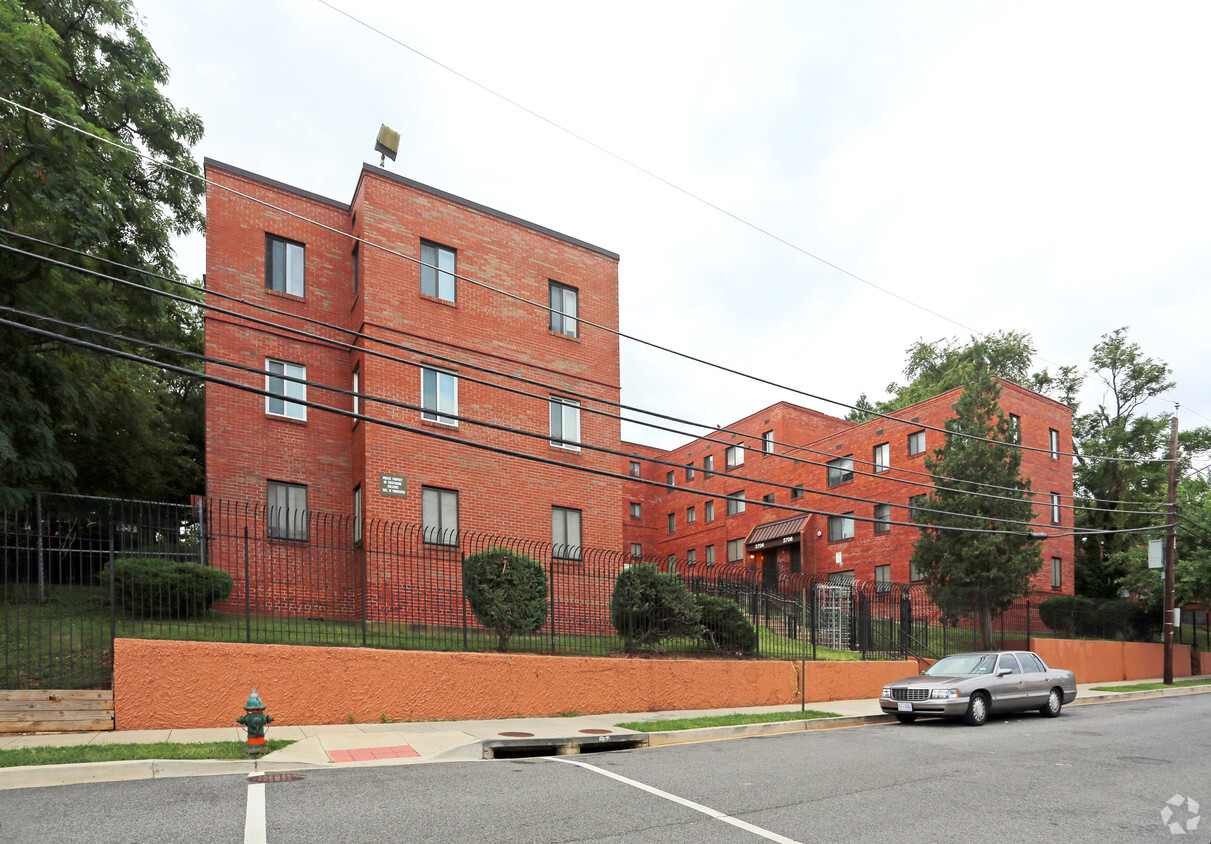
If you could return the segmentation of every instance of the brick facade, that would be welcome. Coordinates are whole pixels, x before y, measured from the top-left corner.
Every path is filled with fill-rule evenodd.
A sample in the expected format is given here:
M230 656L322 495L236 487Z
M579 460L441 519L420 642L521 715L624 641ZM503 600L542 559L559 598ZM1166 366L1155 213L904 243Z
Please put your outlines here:
M933 490L923 459L938 446L945 421L951 417L960 391L953 390L900 410L892 416L857 424L783 402L726 426L718 433L666 452L630 447L637 457L625 458L623 472L640 455L643 478L665 482L673 470L676 488L669 489L633 483L624 483L624 545L639 544L645 558L675 561L681 571L704 563L713 547L716 562L740 562L763 571L767 583L789 574L846 575L866 581L912 582L909 559L919 529L907 524L877 525L876 505L889 503L888 522L910 522L909 499ZM1073 525L1071 412L1068 406L1004 381L1000 404L1005 412L1018 417L1022 445L1030 449L1023 452L1021 475L1031 480L1038 530L1071 531ZM1044 540L1040 546L1044 564L1034 582L1037 594L1072 594L1074 549L1072 536ZM852 456L852 478L829 485L828 461ZM830 537L829 514L852 514L852 536ZM793 520L771 537L752 536L756 527L785 519ZM725 455L730 446L743 446L743 464L728 469ZM909 435L924 431L924 451L909 455ZM886 443L888 469L876 471L875 447ZM743 491L743 511L730 513L728 496ZM1052 522L1051 494L1059 494L1058 522ZM639 502L643 519L629 519L630 503ZM1059 586L1053 587L1053 559L1057 561ZM814 512L799 524L793 519L805 510ZM714 471L708 478L703 463L713 459ZM1051 456L1053 430L1057 456ZM768 431L773 442L762 442Z
M365 164L350 203L331 200L208 159L206 286L208 303L235 313L206 312L207 372L265 391L268 361L305 367L306 399L345 413L293 406L297 418L271 410L265 396L210 383L206 390L207 494L213 498L266 504L270 482L305 487L308 511L349 515L349 531L371 520L424 524L422 489L457 494L457 529L551 543L553 507L580 513L580 545L616 549L621 542L619 479L575 471L574 466L615 472L617 456L551 443L551 397L579 401L580 441L620 448L619 420L590 412L619 399L618 338L607 329L618 329L618 255ZM268 289L267 236L303 246L303 290ZM422 242L454 254L455 272L499 291L445 275L445 288L422 292ZM551 283L576 291L576 318L553 329L546 308ZM424 402L421 369L430 369L444 387L457 384L457 408ZM352 418L355 371L362 414L395 427ZM476 424L477 420L535 433L533 437ZM242 363L253 371L235 371L214 361ZM381 476L402 479L389 493ZM282 547L306 544L297 537L282 539ZM302 339L288 329L300 329L314 336ZM439 409L464 418L443 419ZM362 509L354 514L357 489Z

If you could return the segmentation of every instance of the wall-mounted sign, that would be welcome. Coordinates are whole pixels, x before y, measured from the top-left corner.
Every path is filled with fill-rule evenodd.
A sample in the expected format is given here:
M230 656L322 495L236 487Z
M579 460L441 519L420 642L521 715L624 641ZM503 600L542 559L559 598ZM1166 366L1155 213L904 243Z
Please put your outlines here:
M380 492L385 495L400 496L407 496L407 482L405 477L393 475L380 474Z

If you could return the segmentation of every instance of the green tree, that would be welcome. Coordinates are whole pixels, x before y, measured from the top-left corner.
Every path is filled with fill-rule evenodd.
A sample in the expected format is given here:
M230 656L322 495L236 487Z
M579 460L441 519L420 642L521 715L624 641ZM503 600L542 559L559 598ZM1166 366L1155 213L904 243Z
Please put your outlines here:
M0 95L91 134L82 134L5 103L0 103L0 227L111 261L178 278L169 238L200 228L203 187L191 149L203 135L200 118L175 106L160 93L169 73L141 32L130 0L0 0ZM0 327L0 502L14 499L22 487L104 494L178 498L200 490L199 388L151 369L38 337L19 329ZM200 333L196 318L185 309L151 293L62 268L6 250L0 264L0 305L172 346L198 349ZM147 285L172 286L147 276L8 235L0 235L3 243ZM135 146L154 158L154 164L97 138ZM37 321L0 311L0 317L46 327Z
M629 566L617 575L610 602L611 623L625 641L628 652L635 646L658 645L664 640L675 636L696 637L701 634L701 611L693 596L673 574L661 572L655 565L645 564Z
M1014 436L1007 418L999 406L1000 385L987 370L975 372L956 404L956 416L946 422L947 435L943 446L926 457L926 468L934 476L935 488L915 517L922 526L911 560L924 581L928 595L950 621L969 615L975 615L985 647L992 647L992 615L1009 607L1015 600L1029 593L1031 579L1043 565L1036 540L1030 538L1030 523L1034 516L1029 494L1029 483L1020 477L1021 451L1010 444ZM996 498L971 494L983 491L983 483L1003 487ZM949 527L992 529L1009 533L973 533L941 529Z
M499 547L469 555L463 561L464 594L473 612L483 626L494 631L498 637L498 650L504 652L511 637L517 634L537 631L545 624L548 612L546 574L539 562L524 554L517 553L507 548Z
M1078 538L1076 545L1076 589L1079 594L1100 598L1116 597L1132 568L1130 551L1140 544L1141 535L1132 532L1163 523L1166 497L1171 414L1163 413L1153 416L1144 412L1145 405L1175 387L1168 364L1145 356L1138 345L1128 340L1126 327L1104 335L1092 351L1090 374L1103 386L1103 398L1094 411L1074 415L1074 489L1078 506L1075 516L1076 530L1096 532ZM1179 475L1185 475L1191 461L1211 448L1211 429L1201 427L1179 432Z
M872 403L865 394L861 394L849 416L852 421L864 421L872 416L871 412L888 413L966 384L977 372L987 372L998 378L1041 391L1050 387L1054 381L1045 371L1033 373L1031 369L1035 351L1030 334L1003 330L962 344L955 338L928 342L920 340L911 345L906 352L907 360L903 373L906 380L903 384L892 382L885 389L892 397L885 401Z

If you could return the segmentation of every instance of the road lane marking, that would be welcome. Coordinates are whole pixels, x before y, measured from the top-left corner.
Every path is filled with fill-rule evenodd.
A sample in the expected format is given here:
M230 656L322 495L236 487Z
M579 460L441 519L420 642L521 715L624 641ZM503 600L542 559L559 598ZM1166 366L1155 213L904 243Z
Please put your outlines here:
M267 844L265 783L249 783L244 838L245 844Z
M714 819L719 820L780 844L800 844L794 840L730 816L711 808L656 788L584 762L563 757L551 757L556 761L563 762L589 770L704 814Z

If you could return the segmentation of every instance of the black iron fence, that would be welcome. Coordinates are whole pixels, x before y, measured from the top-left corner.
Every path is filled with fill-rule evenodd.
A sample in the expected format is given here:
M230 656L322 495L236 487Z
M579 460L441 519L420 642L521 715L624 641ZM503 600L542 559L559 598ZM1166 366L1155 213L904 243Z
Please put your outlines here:
M783 659L881 659L914 655L926 657L983 647L986 633L995 647L1026 648L1032 636L1066 634L1044 624L1035 601L1021 601L981 623L970 615L947 619L918 585L843 581L800 574L783 577L776 586L763 584L761 570L739 563L708 565L631 558L623 553L475 533L429 534L413 525L211 499L180 505L32 493L24 506L0 512L2 575L0 688L105 687L111 683L114 638L146 638L483 652L499 648L500 635L480 622L464 595L463 562L467 555L502 547L538 560L546 576L545 617L538 628L509 635L509 651L606 656L658 653L681 656L745 655ZM633 633L666 625L659 606L630 606L620 615L610 609L618 574L636 564L655 564L694 594L728 598L756 635L743 642L717 629L668 625L672 632L640 640Z

